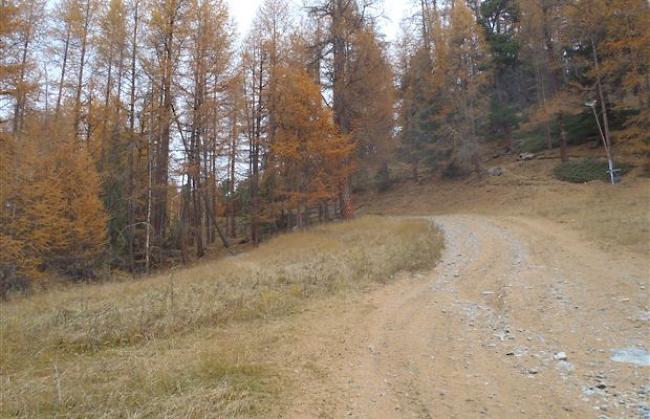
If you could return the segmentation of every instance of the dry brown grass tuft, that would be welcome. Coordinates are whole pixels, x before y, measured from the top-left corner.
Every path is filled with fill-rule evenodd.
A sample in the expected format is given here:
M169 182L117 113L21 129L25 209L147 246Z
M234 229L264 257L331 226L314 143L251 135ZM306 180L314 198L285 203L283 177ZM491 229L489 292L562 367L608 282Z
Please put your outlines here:
M249 253L137 281L76 287L17 299L2 305L0 325L2 397L0 413L4 416L37 417L67 416L72 417L127 416L200 417L267 416L267 401L275 396L283 384L272 367L259 362L255 338L216 340L214 330L236 322L259 322L298 311L308 298L363 289L388 280L401 271L428 268L436 262L441 246L441 239L427 221L366 217L353 222L319 227L312 230L278 237Z

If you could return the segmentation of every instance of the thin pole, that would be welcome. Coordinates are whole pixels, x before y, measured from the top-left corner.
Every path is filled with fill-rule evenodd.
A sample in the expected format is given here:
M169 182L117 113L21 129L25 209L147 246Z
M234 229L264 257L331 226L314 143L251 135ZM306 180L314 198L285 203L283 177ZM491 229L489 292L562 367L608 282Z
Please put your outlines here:
M594 104L594 106L590 106L593 112L599 131L602 140L604 145L608 161L608 164L610 179L611 184L615 184L614 173L614 167L609 145L604 135L598 116Z

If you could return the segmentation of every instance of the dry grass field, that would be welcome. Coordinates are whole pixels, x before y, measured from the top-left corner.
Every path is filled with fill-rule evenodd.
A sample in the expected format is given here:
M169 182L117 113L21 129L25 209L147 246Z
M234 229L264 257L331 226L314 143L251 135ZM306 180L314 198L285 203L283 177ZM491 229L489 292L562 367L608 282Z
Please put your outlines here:
M140 280L71 287L14 299L2 305L0 327L1 350L0 367L2 397L0 413L5 417L200 417L267 416L281 404L269 402L281 396L292 384L279 367L263 355L273 348L276 335L268 330L269 323L303 311L313 301L341 294L356 294L392 279L398 272L419 270L433 266L442 246L440 238L427 221L364 217L353 222L330 225L278 237L248 253Z

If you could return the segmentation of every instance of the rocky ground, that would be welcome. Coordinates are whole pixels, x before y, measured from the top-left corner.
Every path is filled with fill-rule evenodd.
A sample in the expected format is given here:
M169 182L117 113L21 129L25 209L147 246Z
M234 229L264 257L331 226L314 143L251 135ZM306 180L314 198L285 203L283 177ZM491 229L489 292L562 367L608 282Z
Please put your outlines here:
M408 275L370 294L338 302L306 314L282 355L292 368L291 374L300 383L289 404L288 417L416 418L545 417L607 418L650 417L649 299L650 275L648 259L637 253L608 252L587 243L558 224L533 218L456 215L431 218L445 234L446 249L436 270L426 274Z

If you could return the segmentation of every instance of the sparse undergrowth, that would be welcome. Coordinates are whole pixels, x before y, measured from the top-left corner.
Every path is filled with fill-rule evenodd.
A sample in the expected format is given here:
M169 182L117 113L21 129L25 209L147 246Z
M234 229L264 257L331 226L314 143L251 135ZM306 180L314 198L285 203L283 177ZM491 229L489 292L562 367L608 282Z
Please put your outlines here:
M558 165L554 170L554 176L560 180L575 183L582 183L596 180L609 181L608 166L607 161L589 158L579 160L571 161ZM627 164L616 163L615 168L620 170L619 175L622 176L629 172L631 166Z
M399 271L424 269L434 265L441 247L441 240L427 221L367 217L353 222L315 228L309 231L281 236L247 254L134 282L83 286L21 298L2 305L0 322L2 394L2 416L54 416L69 413L73 416L130 416L203 417L208 413L226 417L265 415L259 408L278 388L278 379L270 367L258 364L248 345L247 349L205 337L205 332L235 322L258 320L295 313L308 298L361 289L389 280Z

